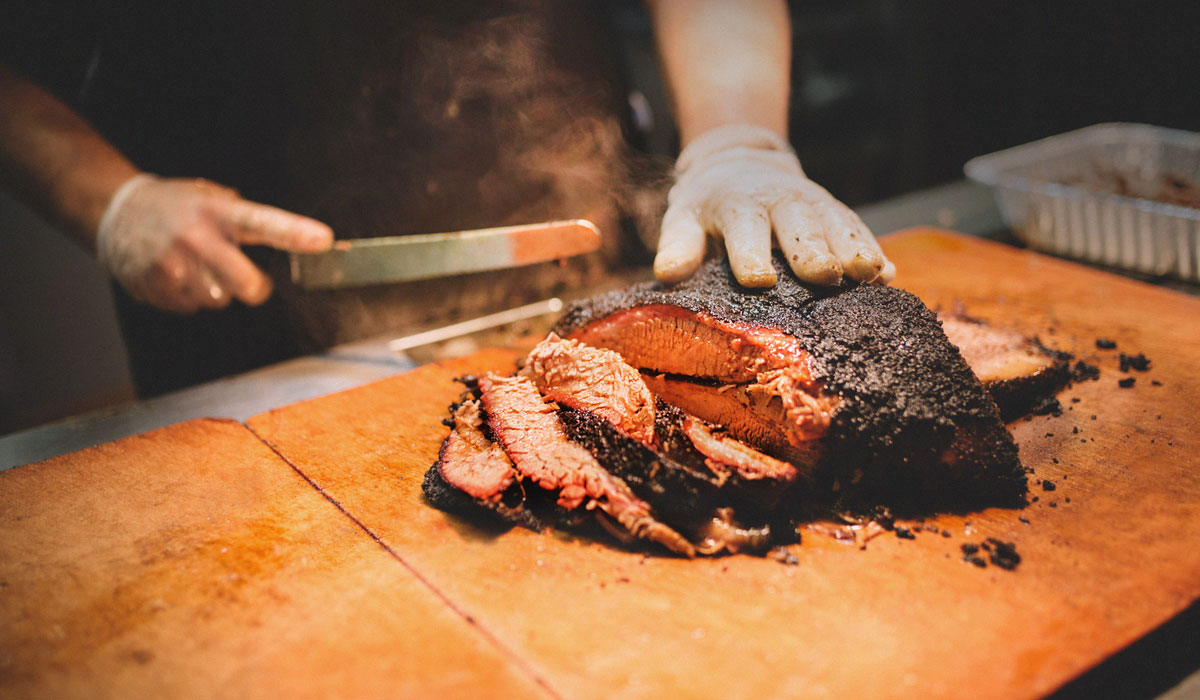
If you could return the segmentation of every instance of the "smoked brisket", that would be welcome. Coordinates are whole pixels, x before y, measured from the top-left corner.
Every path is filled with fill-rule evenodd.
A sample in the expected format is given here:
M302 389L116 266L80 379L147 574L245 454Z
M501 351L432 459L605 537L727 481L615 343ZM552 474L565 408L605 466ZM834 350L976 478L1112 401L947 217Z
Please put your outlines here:
M489 526L521 524L536 530L541 528L541 522L532 512L524 507L524 493L517 482L518 476L503 449L493 441L486 429L478 400L467 396L452 412L453 426L450 434L443 442L436 462L426 473L422 486L426 498L440 509L462 516L472 517Z
M1049 349L1036 338L1027 337L1011 330L999 328L979 319L970 316L960 307L939 315L944 330L951 342L959 348L965 359L999 408L1003 420L1009 421L1028 413L1035 405L1051 396L1070 381L1070 354Z
M636 496L624 481L604 469L586 449L569 439L553 407L545 403L532 381L522 376L504 377L490 374L479 379L482 404L487 411L490 428L522 476L543 489L556 492L558 505L566 511L572 511L583 506L598 509L634 536L656 542L673 551L691 556L692 546L680 535L656 519L647 504Z
M742 289L722 260L706 263L692 278L675 285L647 283L573 304L512 377L490 374L479 379L463 402L452 407L454 425L425 481L429 502L448 510L486 509L509 522L576 524L593 517L621 540L641 538L683 555L762 550L814 513L891 511L915 515L1024 504L1026 476L994 400L932 313L914 296L899 289L845 283L833 288L810 288L798 282L777 257L778 285L768 289ZM1013 361L993 365L1039 372L1053 365L1026 344L1014 348L997 342ZM996 393L1019 377L995 375L988 385Z
M603 346L622 334L612 319L634 319L636 342L611 341L629 362L640 369L713 382L712 367L723 365L705 360L690 367L688 347L677 342L681 314L688 323L717 329L706 344L736 353L749 344L762 348L761 338L770 336L769 346L750 359L756 382L763 372L780 369L780 356L790 351L825 397L836 396L840 401L830 420L815 477L848 503L882 503L898 508L971 508L981 504L1017 504L1025 493L1025 480L1014 443L1001 422L997 408L956 349L947 339L935 315L910 293L889 287L844 284L829 288L809 288L796 280L777 256L778 284L765 290L740 288L724 261L709 261L692 277L674 286L646 283L586 300L569 308L554 328L556 334ZM719 381L751 380L749 372L714 377ZM670 364L652 359L667 352Z

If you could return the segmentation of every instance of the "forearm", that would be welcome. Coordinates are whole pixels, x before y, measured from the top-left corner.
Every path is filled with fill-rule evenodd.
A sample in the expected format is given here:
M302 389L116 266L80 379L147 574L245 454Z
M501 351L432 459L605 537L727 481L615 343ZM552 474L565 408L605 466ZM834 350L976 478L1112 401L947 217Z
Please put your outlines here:
M791 26L785 1L779 0L647 0L655 28L656 41L683 146L709 129L726 124L751 124L766 127L786 138L791 38Z
M139 171L124 156L108 143L81 117L45 90L0 65L0 181L88 249L94 251L96 232L101 218L115 191Z

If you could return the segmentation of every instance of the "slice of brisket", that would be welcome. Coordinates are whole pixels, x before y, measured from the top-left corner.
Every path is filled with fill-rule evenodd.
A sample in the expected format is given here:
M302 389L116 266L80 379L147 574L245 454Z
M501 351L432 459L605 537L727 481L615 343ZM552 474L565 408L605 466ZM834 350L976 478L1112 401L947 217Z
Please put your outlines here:
M964 508L1018 503L1025 492L1025 480L1015 446L999 418L996 406L943 332L935 315L910 293L888 287L850 286L813 290L797 282L777 256L779 283L770 289L741 289L723 261L709 261L692 278L672 287L653 282L589 299L570 308L553 330L560 335L616 349L630 364L648 371L743 385L747 396L755 390L784 406L783 397L772 396L769 372L795 367L800 373L790 379L820 405L835 405L823 435L814 438L825 443L815 479L850 504L887 504L902 508ZM738 362L749 366L738 372Z
M676 431L681 432L681 444L671 448L690 463L685 464L632 439L595 414L570 408L560 408L560 417L571 439L587 448L608 471L619 476L631 486L637 495L648 501L662 520L688 536L697 553L709 555L721 552L760 551L769 544L771 529L765 517L784 490L791 468L749 448L708 433L697 441L704 444L716 441L720 443L715 450L724 461L706 457L683 431L681 420L700 424L672 407L676 416L665 419L677 423L663 433L673 443ZM750 513L759 524L747 527L738 521L734 511ZM663 416L671 416L671 409L659 412L661 426Z
M479 514L481 505L507 523L519 523L539 530L541 522L523 507L524 498L513 465L501 447L485 434L480 405L476 399L465 399L453 411L453 428L441 446L437 462L427 471L422 486L424 494L433 505L461 516Z
M564 340L551 333L529 353L520 374L531 378L545 398L567 406L599 415L639 442L649 445L654 443L654 398L636 369L625 363L619 355L611 350L590 347L575 340Z
M722 478L731 478L746 481L762 481L780 485L792 483L798 477L798 470L794 465L775 459L723 434L701 420L691 416L683 416L680 427L697 451L702 454L712 470Z
M705 311L662 303L647 303L614 312L584 325L571 328L569 319L580 307L568 312L557 328L571 329L571 337L592 346L608 348L617 352L630 364L650 372L684 375L728 383L753 381L763 371L804 365L806 354L796 339L773 327L722 319Z
M659 437L659 450L673 460L697 469L705 468L716 475L722 488L722 504L735 506L738 514L764 520L773 509L791 495L791 487L799 481L805 487L810 485L806 475L802 480L800 470L793 464L775 459L725 435L724 431L660 399L656 411L656 430Z
M571 439L587 448L605 469L623 479L672 524L708 517L709 508L700 502L713 496L712 487L724 488L722 504L751 501L760 511L764 503L776 503L787 485L797 480L798 468L755 450L668 404L656 402L640 375L616 353L552 335L531 350L520 373L533 379L544 397L561 404L560 417ZM655 434L660 424L666 445L687 467L665 453ZM677 494L663 501L661 497L669 491ZM768 372L779 375L790 371L785 369Z
M710 423L722 426L735 438L758 447L768 454L791 463L806 475L812 472L825 452L823 437L829 426L837 397L826 397L819 422L787 411L784 398L755 390L757 385L737 384L714 384L692 380L676 375L658 375L648 374L643 376L647 385L656 396ZM820 429L813 430L814 425L822 425Z
M514 483L516 475L511 462L501 447L484 435L481 429L480 407L477 401L469 400L463 402L454 413L455 427L442 446L439 462L440 470L446 482L470 496L484 502L498 501L503 493Z
M951 342L958 347L964 358L996 403L1004 420L1009 421L1028 413L1035 405L1051 396L1070 380L1070 354L1048 349L1035 338L1028 338L1014 331L996 327L980 319L969 317L961 307L950 311L939 314L943 329Z
M542 488L557 493L558 505L569 512L582 506L599 509L634 536L656 542L678 553L691 557L695 550L682 536L656 519L647 503L636 496L625 482L606 471L586 449L570 440L556 414L555 408L545 402L532 381L524 376L506 377L490 374L478 380L482 403L488 417L488 425L520 474Z

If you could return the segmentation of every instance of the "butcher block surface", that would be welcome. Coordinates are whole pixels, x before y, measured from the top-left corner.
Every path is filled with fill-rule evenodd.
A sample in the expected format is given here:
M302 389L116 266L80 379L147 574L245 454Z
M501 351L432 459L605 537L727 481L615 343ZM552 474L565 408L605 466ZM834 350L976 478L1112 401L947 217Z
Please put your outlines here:
M461 390L455 375L512 370L520 350L496 349L256 416L246 423L191 422L0 474L0 696L108 696L373 695L594 698L735 698L792 697L1033 698L1047 694L1165 621L1200 596L1200 461L1196 457L1200 300L1033 253L929 229L890 235L881 241L901 273L896 282L935 307L962 301L973 315L1031 334L1102 368L1099 380L1079 382L1061 394L1063 413L1011 424L1037 501L1024 508L928 518L942 533L920 530L911 541L886 532L859 549L811 532L792 550L797 566L745 555L689 560L550 531L486 531L427 506L419 486L448 430L440 421ZM960 545L989 537L1013 542L1023 560L1014 571L965 562ZM1120 372L1118 352L1149 356L1149 371ZM1097 336L1117 340L1117 350L1097 349Z
M428 696L472 698L492 696L550 697L515 663L239 423L199 419L0 474L0 697L7 698L387 698Z

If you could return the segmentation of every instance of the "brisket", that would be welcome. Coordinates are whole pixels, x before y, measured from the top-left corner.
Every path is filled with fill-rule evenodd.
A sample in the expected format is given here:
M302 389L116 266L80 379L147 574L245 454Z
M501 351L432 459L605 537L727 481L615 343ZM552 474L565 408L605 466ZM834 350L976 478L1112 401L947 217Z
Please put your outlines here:
M684 433L695 447L705 458L711 469L722 478L733 478L749 481L767 481L782 484L791 483L796 479L798 472L795 466L768 456L720 433L693 416L684 416L681 426Z
M824 442L819 439L828 428L837 397L825 397L817 413L820 419L809 419L801 413L788 411L785 407L785 398L756 390L754 385L715 385L672 375L649 375L644 376L646 384L657 397L711 423L722 426L735 438L757 447L768 454L791 463L807 474L815 468L824 452Z
M838 397L822 441L819 479L848 503L885 503L899 507L926 508L1016 503L1026 491L1015 445L1000 421L995 405L944 333L935 315L910 293L887 287L843 285L821 289L808 288L787 273L785 263L776 257L780 283L768 289L741 289L723 261L709 261L692 277L674 287L652 282L589 299L570 308L553 330L560 335L623 347L622 355L639 369L723 381L762 385L762 372L799 366L799 382L813 398ZM712 336L699 334L692 353L678 330L681 313L690 319L688 329L704 326L726 339L723 352L750 351L754 375L723 372L722 363L700 358L690 367L688 357L707 358ZM619 340L619 324L632 325L635 343ZM670 365L652 358L664 347L672 348ZM789 337L788 341L761 342L771 332ZM784 354L803 362L778 367ZM763 424L760 416L743 422Z
M743 289L722 261L707 262L694 277L672 286L650 283L586 300L570 307L549 336L531 351L515 376L486 375L473 385L474 393L454 409L454 428L426 477L426 495L439 508L484 507L511 522L578 524L591 517L621 540L644 539L685 555L766 550L775 533L794 537L794 522L834 511L868 513L882 506L911 515L1022 504L1026 489L1025 473L988 388L1000 399L1055 376L1062 358L1031 341L1006 335L968 318L948 318L947 329L963 346L962 353L950 342L940 320L913 295L898 289L844 283L834 288L809 288L797 281L777 256L778 285L768 289Z
M587 448L606 470L622 478L672 524L707 513L706 507L698 505L702 493L711 496L711 486L729 486L722 498L747 500L744 491L756 492L750 502L774 501L797 476L797 468L740 443L694 417L663 403L657 413L655 401L640 374L611 350L598 349L551 334L528 354L521 375L531 377L545 398L561 404L560 417L571 439ZM665 442L690 468L682 466L669 456L656 451L655 428L661 422L663 434L679 437ZM788 368L764 373L782 377ZM678 495L663 502L662 495L672 491ZM681 501L695 501L683 508ZM806 421L797 415L795 422Z
M520 523L535 529L541 528L539 520L523 507L524 495L511 462L501 447L484 434L479 402L473 399L468 399L457 405L453 413L453 428L441 447L437 461L426 473L422 486L426 498L438 508L460 515L469 515L490 511L507 523Z
M739 439L755 442L780 458L795 460L819 450L807 444L824 436L841 401L813 379L809 356L796 339L773 327L717 319L708 313L662 304L651 304L617 312L573 331L570 337L588 344L606 347L618 352L625 361L652 376L647 381L660 396L665 384L685 379L697 386L675 386L682 401L671 401L709 421L724 425ZM719 395L705 396L715 390Z
M586 448L606 470L620 477L669 524L692 528L709 520L714 509L719 506L734 506L739 511L761 516L774 507L797 479L798 471L793 465L773 458L728 437L704 422L660 401L657 406L656 430L659 440L655 449L634 440L597 414L566 407L560 408L559 415L570 439Z
M625 482L605 470L585 448L570 441L552 406L546 404L532 381L523 376L507 377L490 374L479 379L482 403L487 413L489 426L520 474L543 489L557 492L557 504L569 512L585 504L588 509L597 508L635 536L656 542L675 552L691 556L695 551L682 536L656 519L647 503L636 496Z
M633 439L596 414L571 408L560 408L559 416L571 440L586 448L606 470L624 480L639 497L648 502L666 523L687 528L697 526L709 517L723 482L702 461L683 464Z
M482 424L478 402L473 400L463 401L454 413L455 427L443 444L438 462L442 476L447 483L474 498L484 502L497 502L515 480L516 475L511 462L501 447L484 435L480 428Z
M950 341L958 347L964 358L996 403L1004 420L1012 420L1027 413L1039 402L1051 396L1070 380L1070 354L1048 349L1035 338L1028 338L1014 331L995 327L982 320L970 317L961 309L957 308L947 313L939 314L943 329Z
M735 506L740 514L762 519L791 493L791 486L799 481L808 486L807 478L800 480L800 472L794 464L775 459L727 436L707 423L659 398L656 409L656 427L660 452L676 462L698 470L703 469L715 474L722 489L722 504Z
M735 457L739 466L752 473L752 477L729 476L732 465L709 460L689 443L689 448L700 458L691 465L683 464L632 439L595 414L563 407L560 416L572 440L586 447L608 471L619 476L630 485L637 495L650 503L658 517L677 530L686 534L697 554L711 555L726 551L730 553L762 550L769 544L771 529L769 525L743 526L735 517L735 505L737 510L751 513L761 521L770 508L761 503L751 503L749 499L778 498L779 489L753 488L770 483L780 484L763 470L779 468L785 472L788 467L743 446L746 452ZM751 465L755 455L769 463L757 468ZM731 440L726 440L723 449L736 453ZM708 467L721 471L720 475L714 474Z
M636 440L648 445L654 442L654 399L637 370L625 363L618 354L610 350L593 348L574 340L564 340L552 334L534 348L527 357L521 374L530 378L546 398L564 405L599 415Z
M619 311L573 331L571 337L592 346L608 348L617 352L630 364L650 372L677 374L729 383L753 381L761 371L804 366L806 355L796 340L774 328L745 323L724 321L702 311L696 311L666 304L650 304Z

